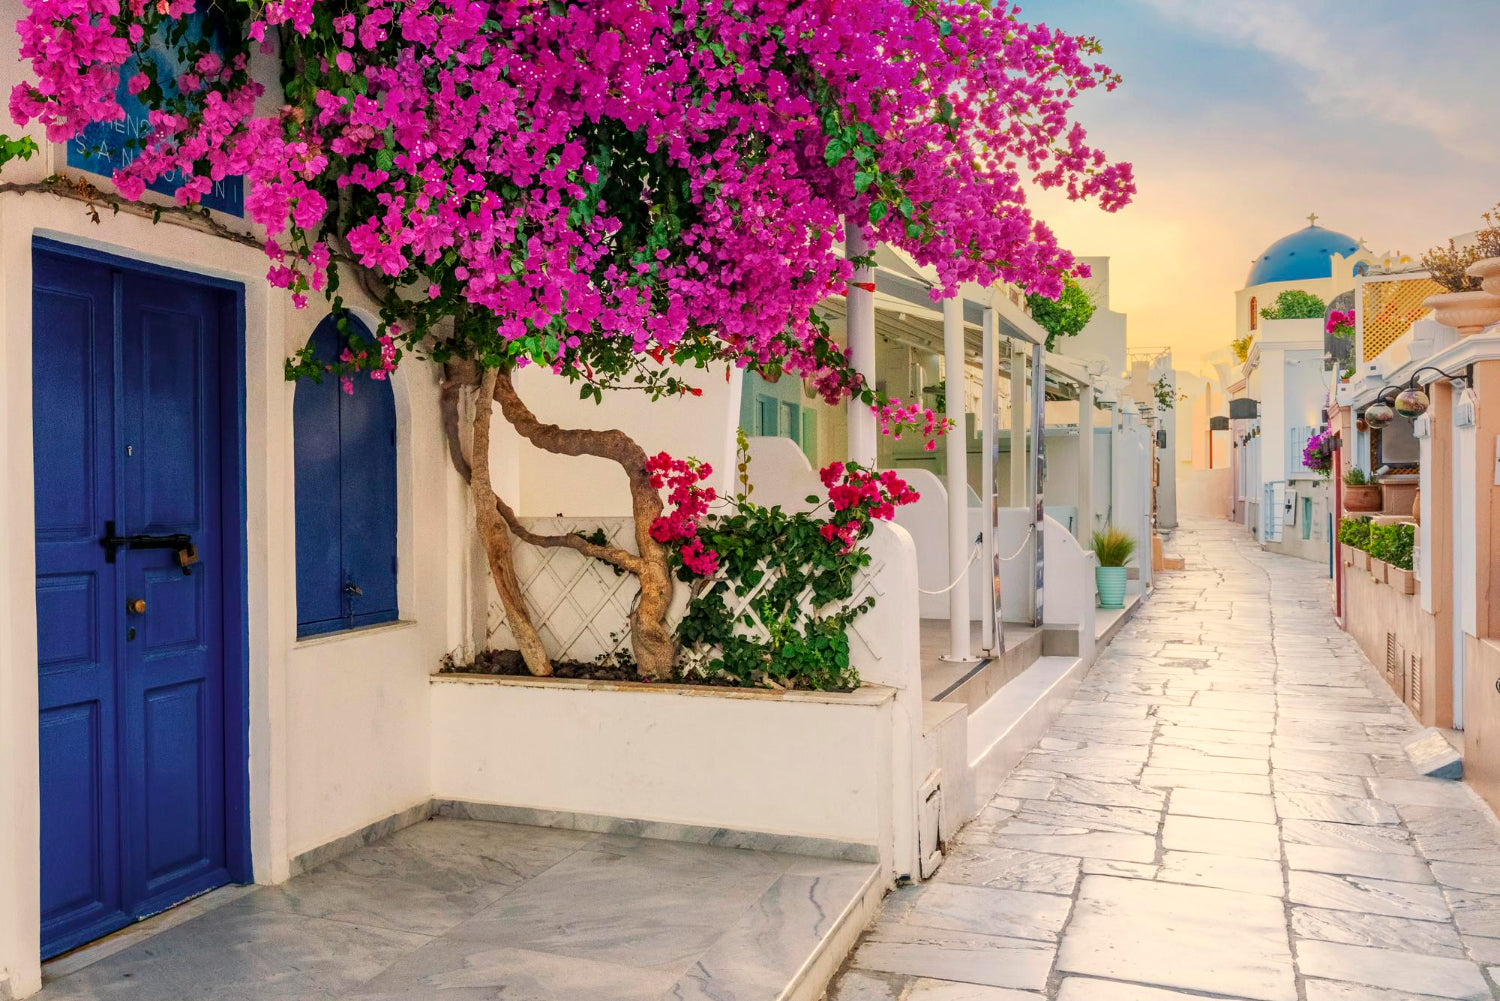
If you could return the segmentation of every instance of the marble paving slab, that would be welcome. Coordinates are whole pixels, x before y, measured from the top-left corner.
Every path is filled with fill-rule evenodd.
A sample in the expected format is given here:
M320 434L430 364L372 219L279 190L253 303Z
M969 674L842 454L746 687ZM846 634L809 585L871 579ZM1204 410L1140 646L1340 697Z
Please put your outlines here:
M1047 910L1028 931L1024 908L997 912L987 897L948 894L936 920L971 932L909 925L923 889L898 890L828 1001L907 1001L932 997L956 1001L1424 1001L1500 996L1500 824L1466 787L1418 777L1401 747L1421 730L1352 640L1330 622L1328 584L1314 563L1263 552L1243 530L1221 522L1195 522L1176 532L1168 544L1195 569L1160 576L1158 590L1101 653L1070 704L978 820L951 840L937 882L1074 898L1060 928ZM983 936L990 923L1005 937Z
M787 991L848 920L859 920L861 902L876 880L872 863L439 817L415 825L331 860L276 887L262 887L45 985L39 1001L176 1001L195 997L210 1001L576 1001L662 1001L667 998L774 1000ZM1045 973L1054 946L1034 943L1048 958L1034 962ZM1064 905L1067 896L1024 894Z

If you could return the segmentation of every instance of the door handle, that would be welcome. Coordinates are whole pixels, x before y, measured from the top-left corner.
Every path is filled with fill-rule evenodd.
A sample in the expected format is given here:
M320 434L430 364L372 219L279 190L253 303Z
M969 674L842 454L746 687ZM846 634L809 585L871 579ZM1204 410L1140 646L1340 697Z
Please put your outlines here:
M127 599L126 606L126 610L128 614L141 615L145 613L147 608L147 604L145 600L141 598Z
M116 524L112 519L105 522L104 535L100 540L106 551L106 563L115 563L119 549L175 549L184 575L191 575L191 565L199 560L191 535L184 533L157 535L140 534L123 536L116 534Z

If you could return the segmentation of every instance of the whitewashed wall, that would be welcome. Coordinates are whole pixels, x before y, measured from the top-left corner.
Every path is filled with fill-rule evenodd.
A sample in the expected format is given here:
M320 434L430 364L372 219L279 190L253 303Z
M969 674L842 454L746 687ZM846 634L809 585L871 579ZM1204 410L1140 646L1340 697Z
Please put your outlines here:
M1095 556L1091 550L1085 550L1074 536L1061 523L1048 516L1044 522L1044 593L1043 624L1076 627L1079 631L1079 656L1086 662L1091 662L1094 655L1096 602Z
M753 488L749 500L766 507L779 506L790 513L810 510L814 505L807 504L806 497L815 496L821 500L828 494L818 475L798 445L787 437L752 436L748 440L748 478Z
M674 687L438 677L432 683L432 766L435 798L582 816L589 821L607 818L869 846L894 874L894 692L870 687L848 695L758 692L708 693Z
M797 693L790 700L766 700L757 693L703 692L692 698L640 700L615 691L606 698L584 698L516 683L482 691L434 682L431 771L436 797L586 814L878 843L894 876L914 871L916 791L922 720L915 547L901 527L879 522L866 544L873 560L857 581L853 602L874 595L876 608L851 627L851 661L864 683L893 690L876 713L869 698ZM522 543L517 558L528 600L536 609L557 601L568 607L559 627L542 629L549 654L576 657L623 640L634 578L616 578L608 566L567 549L549 551L544 562ZM650 761L698 759L693 768L630 768L634 787L596 760L601 753L629 762L634 747ZM509 633L497 603L491 605L490 629L495 647L507 646ZM588 520L617 539L628 527L623 518ZM816 775L785 782L799 762L825 762ZM847 802L850 790L870 799L851 811ZM537 529L566 528L569 522L535 522ZM703 783L719 783L723 791L705 794ZM685 586L678 585L677 612L685 602ZM520 759L540 764L517 770ZM827 741L841 742L835 754Z
M678 458L694 458L711 463L717 476L708 482L725 495L731 491L743 372L722 367L707 370L683 369L678 374L703 392L700 397L684 397L652 403L642 391L607 392L599 405L579 400L577 386L535 366L520 372L516 380L517 391L541 420L570 428L619 429L633 437L650 456L664 450ZM569 457L543 451L511 433L506 438L513 444L519 488L517 513L529 517L578 516L596 517L629 515L630 507L627 479L617 463L589 456Z

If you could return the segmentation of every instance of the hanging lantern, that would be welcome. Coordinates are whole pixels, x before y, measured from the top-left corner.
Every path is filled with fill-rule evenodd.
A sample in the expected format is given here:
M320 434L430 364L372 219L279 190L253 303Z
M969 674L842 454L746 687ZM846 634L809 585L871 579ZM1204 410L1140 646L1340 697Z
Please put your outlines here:
M1364 413L1364 420L1370 428L1382 428L1389 424L1395 417L1395 410L1381 399L1367 407Z
M1419 388L1409 388L1399 392L1394 401L1394 408L1396 413L1407 419L1414 419L1427 412L1430 402L1427 394Z

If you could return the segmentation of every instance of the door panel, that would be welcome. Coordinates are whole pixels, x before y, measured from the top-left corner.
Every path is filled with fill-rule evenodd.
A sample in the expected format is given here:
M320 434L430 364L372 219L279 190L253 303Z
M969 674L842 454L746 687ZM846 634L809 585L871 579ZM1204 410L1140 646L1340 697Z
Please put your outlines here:
M114 503L113 425L114 391L114 282L107 268L38 255L35 262L33 380L38 653L41 879L41 930L44 943L82 941L127 922L120 895L117 786L105 779L118 771L116 700L116 579L97 540Z
M126 643L121 742L130 765L124 776L129 809L123 825L123 843L130 847L124 868L127 899L141 917L227 879L223 822L222 559L219 528L220 446L217 382L219 337L216 293L206 288L154 276L127 274L122 278L123 424L127 447L123 527L130 534L191 534L200 561L185 575L172 549L129 549L120 555L129 598L148 595L146 614L132 617L137 639Z
M223 293L178 277L145 274L37 250L35 257L35 436L41 756L43 953L57 954L228 880L225 834L224 689L221 419L218 387ZM173 549L120 547L112 562L99 542L111 522L117 536L191 534L200 561L185 575ZM127 599L145 601L143 612L127 612Z

